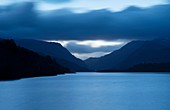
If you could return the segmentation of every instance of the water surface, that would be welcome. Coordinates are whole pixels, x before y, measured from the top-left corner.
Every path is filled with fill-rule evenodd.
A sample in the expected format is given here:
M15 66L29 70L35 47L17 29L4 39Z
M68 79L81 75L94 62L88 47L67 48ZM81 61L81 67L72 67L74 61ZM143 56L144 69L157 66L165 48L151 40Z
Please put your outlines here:
M47 77L31 78L13 81L0 81L0 110L170 110L170 74L148 74L144 73L140 74L128 73L78 73L76 74L72 74L57 76Z

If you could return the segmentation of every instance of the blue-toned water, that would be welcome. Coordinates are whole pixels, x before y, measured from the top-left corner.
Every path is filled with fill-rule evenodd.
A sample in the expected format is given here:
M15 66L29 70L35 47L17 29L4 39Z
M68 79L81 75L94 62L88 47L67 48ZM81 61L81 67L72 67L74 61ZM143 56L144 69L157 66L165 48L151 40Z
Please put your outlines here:
M7 82L1 81L0 84L0 110L170 110L170 74L149 74L141 73L143 74L125 73L76 73L78 74L73 74L57 76L49 77L32 78L13 81L5 81Z

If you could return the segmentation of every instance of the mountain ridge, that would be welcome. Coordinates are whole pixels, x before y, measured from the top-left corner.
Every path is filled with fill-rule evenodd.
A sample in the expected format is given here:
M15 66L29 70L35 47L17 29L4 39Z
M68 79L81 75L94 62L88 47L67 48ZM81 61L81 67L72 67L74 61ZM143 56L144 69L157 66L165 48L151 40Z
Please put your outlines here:
M26 49L22 47L17 46L13 39L9 40L8 40L4 39L6 40L0 40L0 62L1 60L0 67L0 80L8 80L24 78L32 77L45 76L57 75L60 74L69 73L72 72L68 69L58 64L57 61L53 60L50 56L42 56L30 50Z
M69 51L60 44L59 43L47 42L38 40L30 39L15 39L15 40L17 44L18 45L22 47L24 47L31 50L36 52L42 55L48 55L55 59L59 61L59 65L60 64L65 67L70 69L70 70L74 72L89 71L89 69L87 68L85 63L81 60L72 55Z
M102 57L97 58L93 58L85 60L86 64L93 69L97 71L108 70L125 70L137 64L144 63L163 63L169 61L170 63L170 57L168 57L168 55L170 56L170 46L167 39L161 39L163 40L157 39L155 40L144 41L140 40L133 41L127 44L121 48L109 54ZM100 63L101 62L103 63Z

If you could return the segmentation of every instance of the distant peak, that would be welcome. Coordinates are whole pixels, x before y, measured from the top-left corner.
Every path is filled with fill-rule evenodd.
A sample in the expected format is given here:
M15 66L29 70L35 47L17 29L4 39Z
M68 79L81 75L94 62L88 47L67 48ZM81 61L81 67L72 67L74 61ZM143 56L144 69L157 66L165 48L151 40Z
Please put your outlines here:
M142 8L135 6L131 6L122 11L126 12L139 11L143 10L142 9Z
M110 10L106 9L101 9L97 10L94 10L89 13L104 13L102 14L108 13L112 13Z
M86 59L83 61L88 61L96 59L98 59L98 57L90 57Z

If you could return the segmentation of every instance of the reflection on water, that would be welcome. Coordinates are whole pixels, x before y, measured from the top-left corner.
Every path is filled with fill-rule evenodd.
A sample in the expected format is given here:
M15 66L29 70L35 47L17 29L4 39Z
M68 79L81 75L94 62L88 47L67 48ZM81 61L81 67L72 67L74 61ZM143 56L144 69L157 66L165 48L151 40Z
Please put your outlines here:
M149 74L119 73L80 73L76 74L72 74L50 77L32 78L13 81L6 81L8 82L0 81L0 110L170 110L170 75L166 74Z

